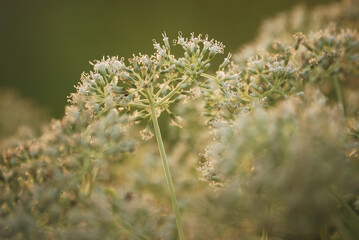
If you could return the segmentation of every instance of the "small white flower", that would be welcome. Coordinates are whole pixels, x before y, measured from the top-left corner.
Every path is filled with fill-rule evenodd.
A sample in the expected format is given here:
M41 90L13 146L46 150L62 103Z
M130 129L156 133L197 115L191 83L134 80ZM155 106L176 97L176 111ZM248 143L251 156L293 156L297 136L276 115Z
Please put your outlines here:
M105 62L99 62L95 64L94 67L95 71L96 71L102 74L102 75L106 75L106 70L108 66L109 65Z
M209 51L213 54L223 53L222 52L224 51L217 45L211 45L213 46L209 47Z

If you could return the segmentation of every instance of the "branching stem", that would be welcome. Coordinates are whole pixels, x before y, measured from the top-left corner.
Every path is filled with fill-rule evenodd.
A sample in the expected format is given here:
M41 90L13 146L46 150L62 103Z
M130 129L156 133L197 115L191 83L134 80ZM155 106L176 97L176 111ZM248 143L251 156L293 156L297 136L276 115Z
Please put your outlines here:
M177 84L177 86L169 93L157 103L156 102L156 107L159 106L161 106L165 101L169 99L176 94L181 87L182 84L186 83L189 79L190 78L185 78L185 79L181 81L181 82Z

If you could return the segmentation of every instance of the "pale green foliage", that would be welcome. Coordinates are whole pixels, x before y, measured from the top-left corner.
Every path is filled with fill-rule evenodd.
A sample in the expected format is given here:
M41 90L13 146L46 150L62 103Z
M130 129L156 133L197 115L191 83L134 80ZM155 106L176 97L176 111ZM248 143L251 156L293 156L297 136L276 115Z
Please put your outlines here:
M227 208L225 204L219 204L217 210L218 217L238 219L233 227L243 228L250 218L254 225L252 230L259 230L264 227L269 229L271 235L292 238L314 239L321 227L334 221L346 221L341 219L336 204L331 195L333 189L350 199L356 198L355 194L359 189L358 166L356 161L349 161L346 150L349 146L345 132L345 123L342 117L340 109L332 109L326 106L325 98L321 97L319 99L307 100L292 99L284 102L267 112L259 107L246 114L241 114L230 126L225 124L216 129L217 141L208 147L205 156L209 161L201 168L205 180L213 185L221 188L217 201L224 202L231 201L231 209ZM309 92L307 99L312 99L319 94Z
M249 59L241 59L239 54L236 59L239 66L233 65L229 71L240 73L240 79L222 84L219 91L208 90L206 94L206 107L211 115L216 140L208 146L204 155L207 159L199 169L202 173L202 179L217 189L217 195L210 200L217 206L215 219L220 222L231 221L230 227L223 223L222 234L229 236L258 236L283 239L326 239L358 239L359 219L354 210L354 205L349 205L358 197L358 153L357 116L359 108L358 96L359 36L356 30L338 29L332 24L322 30L310 33L306 36L301 33L295 34L293 41L288 37L285 42L275 42L257 55ZM342 14L339 25L347 21ZM358 11L358 8L352 8L349 12ZM338 15L350 10L346 9Z
M107 225L111 222L115 223L116 216L107 213L111 208L111 202L106 203L106 194L102 191L96 191L97 195L91 199L87 198L95 187L95 179L105 181L109 179L108 163L115 156L114 160L118 161L123 154L133 150L133 143L126 138L126 119L120 118L117 111L113 110L101 119L91 120L90 116L78 111L77 107L71 106L67 108L66 115L61 121L54 121L48 130L39 138L22 143L15 149L4 152L1 161L1 215L1 221L0 226L2 239L21 237L35 239L57 237L55 238L78 239L70 233L76 231L79 238L83 238L87 235L96 239L96 235L103 231L101 235L114 234L105 229L101 230L99 223ZM83 218L89 214L89 222L81 228ZM93 234L87 231L87 228L100 232ZM106 131L101 131L103 127L107 127ZM85 206L91 205L91 210ZM103 220L94 220L98 217Z

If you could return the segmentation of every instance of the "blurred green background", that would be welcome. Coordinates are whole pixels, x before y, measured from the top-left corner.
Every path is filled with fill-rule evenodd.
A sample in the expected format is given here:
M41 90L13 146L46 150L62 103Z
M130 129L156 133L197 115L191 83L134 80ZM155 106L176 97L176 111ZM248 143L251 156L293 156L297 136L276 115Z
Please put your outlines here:
M74 86L79 81L81 72L91 70L88 62L106 55L116 55L128 58L134 53L152 53L152 39L161 39L161 33L166 30L168 37L175 37L178 31L182 31L186 36L191 32L209 34L210 38L214 38L225 43L227 51L233 52L243 44L254 38L261 22L276 13L290 8L297 4L302 3L310 8L317 4L331 2L327 0L216 0L196 1L192 0L180 1L165 1L75 0L70 1L32 0L0 0L0 27L1 31L0 44L1 59L0 66L0 88L10 87L17 89L22 95L34 98L39 104L48 108L53 117L61 117L69 94L74 91Z

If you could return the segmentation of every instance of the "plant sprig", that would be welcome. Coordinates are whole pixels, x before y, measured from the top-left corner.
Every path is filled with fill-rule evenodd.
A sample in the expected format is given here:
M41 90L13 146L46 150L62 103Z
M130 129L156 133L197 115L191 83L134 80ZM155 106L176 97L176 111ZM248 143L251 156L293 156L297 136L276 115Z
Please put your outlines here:
M153 126L164 170L170 193L180 240L185 239L180 218L179 210L160 130L158 123L158 119L162 112L167 112L172 120L176 125L180 125L180 118L170 111L171 105L183 101L190 94L194 86L202 88L209 80L220 86L222 80L238 79L238 75L224 76L222 70L230 63L230 54L219 67L215 77L205 73L209 68L211 62L217 54L223 54L225 46L220 42L213 39L209 40L208 36L196 35L192 33L190 38L184 38L180 32L178 38L173 41L175 46L181 46L184 53L182 57L177 57L171 53L171 48L168 37L163 32L163 45L153 40L153 46L156 52L150 56L144 54L134 55L128 61L127 65L123 59L115 57L94 61L94 71L89 74L83 74L82 81L78 87L78 92L70 97L72 102L92 112L94 119L115 108L130 115L134 121L148 120L147 125L141 132L142 137L146 140L152 137L151 122Z

